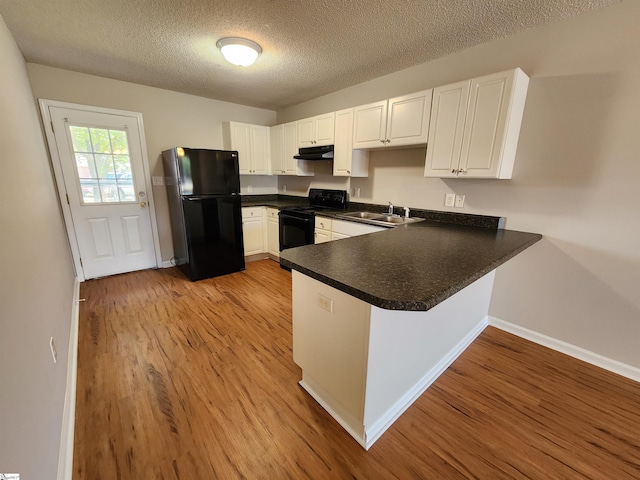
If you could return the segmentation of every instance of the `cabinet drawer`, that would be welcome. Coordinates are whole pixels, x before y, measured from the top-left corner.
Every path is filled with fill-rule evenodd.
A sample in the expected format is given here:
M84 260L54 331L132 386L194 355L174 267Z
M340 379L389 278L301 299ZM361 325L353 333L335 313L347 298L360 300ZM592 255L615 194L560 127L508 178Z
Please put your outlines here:
M267 208L266 210L268 219L276 219L280 218L278 216L279 210L274 208Z
M353 222L338 220L334 220L332 224L332 232L335 233L348 236L356 236L386 230L386 228Z
M333 222L331 218L316 216L315 219L315 227L319 229L332 231L332 222Z
M251 218L262 217L262 213L264 209L264 207L243 207L242 210L242 218Z

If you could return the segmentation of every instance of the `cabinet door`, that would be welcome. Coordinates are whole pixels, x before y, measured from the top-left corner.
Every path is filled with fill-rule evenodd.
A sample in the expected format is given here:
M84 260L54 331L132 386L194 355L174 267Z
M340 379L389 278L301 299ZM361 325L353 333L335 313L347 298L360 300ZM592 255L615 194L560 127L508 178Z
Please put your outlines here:
M298 130L298 148L304 148L314 146L315 138L315 133L314 118L308 118L306 119L300 120L297 122Z
M278 125L270 128L271 146L271 174L278 175L284 174L286 169L285 165L284 130L284 125Z
M250 174L252 169L250 130L250 125L248 124L234 122L230 122L231 150L237 150L238 152L239 170L240 174Z
M267 252L279 258L279 227L278 216L274 219L270 217L267 218Z
M427 140L433 90L430 89L409 95L393 98L388 101L388 105L386 133L387 146L396 146L426 144Z
M456 177L461 153L465 117L469 96L470 80L435 88L433 92L433 99L426 154L425 177Z
M360 106L354 108L353 144L353 148L377 148L385 146L385 140L388 100L382 101Z
M316 228L314 232L314 243L316 244L323 243L331 241L331 232L326 230Z
M350 108L336 112L335 119L335 140L334 149L333 172L333 176L351 176L351 171L353 148L353 117L354 109Z
M257 125L250 125L251 156L252 170L253 174L267 175L269 170L270 150L270 142L269 127Z
M349 238L349 235L347 235L335 232L332 232L331 235L331 241L339 240L340 239Z
M284 167L285 173L291 175L296 175L297 165L298 160L294 159L293 156L298 154L298 127L297 122L291 122L283 125L284 135L284 143L283 147Z
M460 162L460 177L489 178L511 178L511 176L528 82L528 78L520 69L474 78L472 81ZM513 88L517 83L518 89Z
M335 111L330 113L321 115L314 117L315 139L315 146L333 145L335 137Z
M264 252L263 241L263 221L262 216L250 218L243 218L242 222L243 224L244 251L244 255L247 256L262 253Z

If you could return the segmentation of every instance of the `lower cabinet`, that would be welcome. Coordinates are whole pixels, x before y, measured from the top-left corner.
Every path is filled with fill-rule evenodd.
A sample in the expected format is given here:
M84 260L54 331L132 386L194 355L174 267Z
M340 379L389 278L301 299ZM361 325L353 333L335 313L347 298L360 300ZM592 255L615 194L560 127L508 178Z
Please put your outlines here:
M264 207L243 207L242 212L243 235L244 241L244 255L247 256L264 253L264 221L263 217Z
M243 235L244 239L244 255L249 256L264 253L268 253L279 258L279 222L278 209L265 207L243 207L242 210Z
M386 228L354 222L331 219L326 217L316 217L315 222L315 243L317 244L346 238L386 230Z
M267 241L267 252L274 256L279 257L279 222L278 209L270 208L266 208L266 219L267 233L266 237Z

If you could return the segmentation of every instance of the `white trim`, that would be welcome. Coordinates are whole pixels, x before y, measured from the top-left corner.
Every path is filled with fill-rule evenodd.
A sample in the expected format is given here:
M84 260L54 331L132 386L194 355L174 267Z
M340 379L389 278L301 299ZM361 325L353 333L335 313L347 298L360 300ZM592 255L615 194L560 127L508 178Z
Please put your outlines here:
M80 283L77 277L74 286L74 290L72 310L72 316L69 341L66 386L61 435L58 464L57 480L71 480L73 471L74 430L75 422L76 389L77 381L77 360L79 316L79 297Z
M493 326L499 329L562 353L633 380L640 382L640 368L635 367L604 356L585 349L523 327L500 319L495 317L489 316L489 325Z
M368 450L371 445L411 406L437 379L471 344L482 332L488 324L488 317L485 317L463 338L407 392L378 420L370 427L365 427L365 443L364 448Z
M303 388L344 428L363 448L368 449L365 439L365 435L360 432L351 425L359 425L360 421L354 417L336 400L311 377L303 373L303 379L299 381L299 385Z
M167 261L163 261L161 264L161 268L169 268L175 266L172 262L173 261L169 260Z
M105 114L134 117L138 125L145 187L149 212L156 267L163 264L160 247L155 202L153 197L152 180L150 174L142 114L138 112L127 111L58 101L43 99L38 100L43 121L43 125L54 172L54 177L63 214L77 278L82 283L85 279L84 272L80 262L80 253L70 208L66 200L67 193L62 172L61 160L58 154L57 144L55 140L49 108L54 107Z

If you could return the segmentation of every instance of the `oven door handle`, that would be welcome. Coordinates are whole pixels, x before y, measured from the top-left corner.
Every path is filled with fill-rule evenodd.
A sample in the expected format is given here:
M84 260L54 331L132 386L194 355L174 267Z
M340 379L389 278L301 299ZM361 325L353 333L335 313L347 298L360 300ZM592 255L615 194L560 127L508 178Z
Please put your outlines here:
M311 218L302 218L295 216L291 216L284 214L281 213L280 215L280 219L284 218L286 219L290 219L299 220L308 223L309 223L313 220L312 216Z

